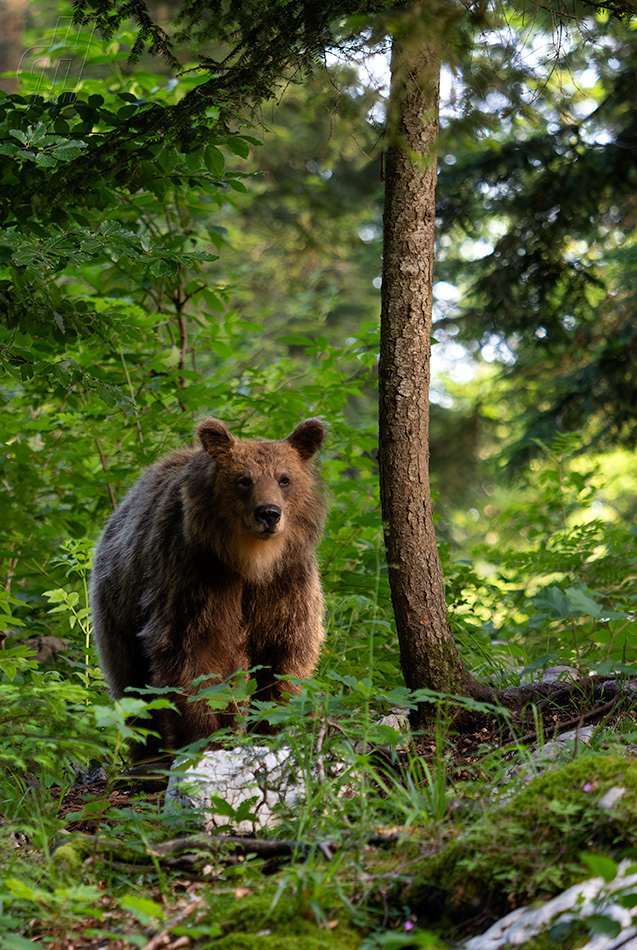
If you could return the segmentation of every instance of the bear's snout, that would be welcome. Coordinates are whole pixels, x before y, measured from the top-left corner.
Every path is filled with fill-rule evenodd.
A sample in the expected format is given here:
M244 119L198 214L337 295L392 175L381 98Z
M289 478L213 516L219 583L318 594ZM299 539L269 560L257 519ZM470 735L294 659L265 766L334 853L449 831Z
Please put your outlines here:
M277 528L281 520L282 511L280 507L274 504L265 504L257 507L254 512L254 517L257 524L262 525L268 532L273 533Z

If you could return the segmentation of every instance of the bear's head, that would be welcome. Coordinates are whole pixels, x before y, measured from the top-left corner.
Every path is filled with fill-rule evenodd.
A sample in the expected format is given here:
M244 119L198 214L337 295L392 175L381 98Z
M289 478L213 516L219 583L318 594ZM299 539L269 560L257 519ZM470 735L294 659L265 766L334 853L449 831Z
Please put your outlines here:
M314 418L303 421L283 440L244 440L234 437L221 421L209 418L198 424L197 435L204 451L214 464L214 488L210 502L216 508L210 512L223 534L222 548L230 563L242 562L242 575L255 573L258 564L271 566L286 549L316 543L322 527L324 506L315 489L315 480L311 462L325 439L326 425L322 420Z

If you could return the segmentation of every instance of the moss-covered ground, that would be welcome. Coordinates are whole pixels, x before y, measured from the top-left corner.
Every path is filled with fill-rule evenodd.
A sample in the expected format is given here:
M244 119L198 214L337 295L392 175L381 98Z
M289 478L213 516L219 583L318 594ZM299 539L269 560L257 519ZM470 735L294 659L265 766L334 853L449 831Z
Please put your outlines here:
M520 906L547 899L572 884L592 876L587 857L602 856L613 863L637 853L637 762L632 758L580 750L581 756L524 784L504 783L505 767L501 760L489 782L486 758L479 762L473 780L450 785L441 770L427 769L416 759L390 782L389 772L375 773L380 784L361 783L359 798L323 800L313 822L293 815L286 827L262 837L289 836L301 819L308 848L299 858L271 861L252 855L213 854L200 856L191 866L152 862L152 842L172 837L155 800L135 801L133 796L110 796L110 811L88 800L85 824L69 815L50 857L18 841L21 856L3 855L3 906L22 931L18 943L5 932L6 950L128 950L134 946L148 950L281 950L357 950L390 950L449 947L485 930L492 921ZM527 950L570 950L586 943L586 927L537 937ZM611 808L604 806L603 799L611 789L624 789ZM364 817L386 822L363 825ZM101 827L95 826L94 814L100 814ZM368 840L382 831L381 840Z
M448 933L461 931L475 925L476 917L485 923L515 908L552 895L591 875L581 856L590 853L605 854L617 860L633 851L637 856L637 764L633 759L587 755L533 780L504 805L488 810L475 822L471 823L441 850L424 858L414 878L403 890L404 899L421 921L440 926ZM611 809L599 804L610 788L624 788L624 792Z

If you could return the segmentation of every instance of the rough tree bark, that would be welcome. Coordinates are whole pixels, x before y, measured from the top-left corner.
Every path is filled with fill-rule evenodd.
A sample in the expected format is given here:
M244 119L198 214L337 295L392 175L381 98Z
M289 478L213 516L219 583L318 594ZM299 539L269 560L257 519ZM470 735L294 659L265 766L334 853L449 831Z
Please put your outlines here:
M430 361L440 58L439 43L423 34L426 26L421 14L423 5L415 5L394 33L391 66L392 77L388 117L388 141L385 162L384 246L381 317L379 459L382 508L391 592L400 648L401 665L408 688L425 688L484 699L493 699L493 692L465 671L453 637L446 606L443 577L435 537L429 477L429 403ZM427 715L427 706L420 711L421 722Z
M24 28L25 13L28 6L27 0L0 0L0 73L18 71L23 51L22 42L22 35ZM0 90L9 93L14 93L18 91L17 78L0 78Z

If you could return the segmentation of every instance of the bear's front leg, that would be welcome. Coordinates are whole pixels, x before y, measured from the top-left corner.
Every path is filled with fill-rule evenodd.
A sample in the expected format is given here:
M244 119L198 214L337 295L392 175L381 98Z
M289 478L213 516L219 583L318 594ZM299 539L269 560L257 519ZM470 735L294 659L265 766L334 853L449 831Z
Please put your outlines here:
M324 638L323 617L323 598L317 571L314 563L296 566L266 585L245 585L243 601L243 614L247 632L247 650L251 666L266 667L255 672L256 686L255 699L281 702L285 693L297 694L301 690L297 684L290 683L287 677L307 678L313 674Z
M172 625L162 627L158 621L147 625L142 636L149 663L152 687L172 689L167 696L177 709L163 711L160 720L165 749L175 750L198 740L209 740L212 748L215 734L221 729L233 727L237 712L236 704L231 701L225 709L213 709L206 699L196 699L199 692L247 669L249 661L245 648L245 637L240 621L238 597L233 604L229 597L225 603L218 600L201 606L192 595L188 600L189 609L174 612ZM206 677L195 685L193 681Z

